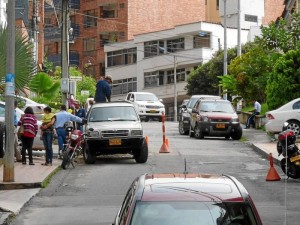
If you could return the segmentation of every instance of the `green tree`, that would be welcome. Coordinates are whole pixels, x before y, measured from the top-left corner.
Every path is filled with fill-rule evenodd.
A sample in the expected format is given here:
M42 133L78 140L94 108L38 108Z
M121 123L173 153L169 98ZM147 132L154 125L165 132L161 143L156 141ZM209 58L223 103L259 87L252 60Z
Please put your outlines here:
M281 56L276 62L274 66L274 69L267 83L267 103L269 110L277 108L293 99L298 98L300 95L300 50L289 50L286 54Z
M32 78L34 74L35 70L34 63L32 55L32 46L28 40L28 38L22 36L18 33L16 33L15 48L15 88L17 94L21 93L25 93L25 89L27 89L29 82ZM5 88L5 83L4 83L6 72L7 48L7 28L0 30L0 78L1 82L0 87L3 91Z
M87 76L83 75L83 80L78 82L77 83L77 89L76 98L83 104L84 104L86 100L90 95L93 96L95 95L96 87L96 82L94 78ZM81 91L87 91L90 93L82 96Z
M36 93L38 98L44 99L44 101L48 101L54 99L58 93L60 88L60 82L58 81L56 81L52 78L46 73L42 72L39 72L31 81L29 85L29 87L31 91Z

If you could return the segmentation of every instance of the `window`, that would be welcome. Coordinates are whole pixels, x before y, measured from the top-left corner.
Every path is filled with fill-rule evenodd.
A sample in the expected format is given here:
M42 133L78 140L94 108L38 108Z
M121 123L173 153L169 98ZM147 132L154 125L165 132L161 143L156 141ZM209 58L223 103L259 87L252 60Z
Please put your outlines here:
M176 82L186 81L185 80L185 68L180 68L182 69L177 69L176 72ZM167 84L171 84L174 83L174 70L168 70L167 73Z
M150 87L157 87L158 85L158 71L153 71L155 72L148 72L144 73L144 86L145 88Z
M83 46L84 44L83 49L85 51L92 51L96 49L96 39L94 38L87 38L89 39L84 39L83 42Z
M300 109L300 101L296 102L295 102L292 107L294 109L292 110L296 110Z
M198 36L194 36L194 48L210 48L210 38L211 34L209 33L204 33L202 34L200 35L202 36L196 35Z
M148 41L150 42L145 42L144 45L144 57L150 57L159 55L164 53L164 42L162 41Z
M97 15L96 10L87 10L89 11L84 11L84 28L94 27L97 26Z
M182 50L184 50L184 38L178 38L180 39L168 40L167 43L167 52L174 52Z
M125 7L125 3L120 3L120 9L124 9Z
M119 80L115 80L113 81L112 94L113 95L127 94L129 92L137 91L137 78L135 77L130 77L132 78L128 78Z
M107 54L107 59L108 67L110 67L120 65L125 65L132 64L136 63L137 55L136 51L138 50L135 48L129 48L131 49L126 49L117 51L109 52Z
M245 14L245 21L252 22L258 22L258 17L254 15L249 15Z

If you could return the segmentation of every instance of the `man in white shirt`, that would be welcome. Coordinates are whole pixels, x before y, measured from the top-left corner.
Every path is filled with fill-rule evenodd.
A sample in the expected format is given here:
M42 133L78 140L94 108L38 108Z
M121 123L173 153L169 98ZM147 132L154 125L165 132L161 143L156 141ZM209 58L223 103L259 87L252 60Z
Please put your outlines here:
M261 104L256 100L257 101L253 100L254 104L254 110L251 116L247 119L246 128L247 129L249 129L252 123L253 127L254 129L255 127L255 122L254 120L256 115L259 115L261 111Z

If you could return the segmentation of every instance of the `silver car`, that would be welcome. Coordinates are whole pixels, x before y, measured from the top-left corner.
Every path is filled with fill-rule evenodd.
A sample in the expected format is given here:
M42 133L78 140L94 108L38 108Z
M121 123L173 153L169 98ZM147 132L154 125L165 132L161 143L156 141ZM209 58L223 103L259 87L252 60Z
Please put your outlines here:
M143 130L139 116L133 104L125 101L123 102L95 103L91 107L88 113L85 128L85 136L83 153L85 162L89 164L95 163L97 155L126 154L131 154L137 163L145 163L148 158L148 145L146 139L143 134Z

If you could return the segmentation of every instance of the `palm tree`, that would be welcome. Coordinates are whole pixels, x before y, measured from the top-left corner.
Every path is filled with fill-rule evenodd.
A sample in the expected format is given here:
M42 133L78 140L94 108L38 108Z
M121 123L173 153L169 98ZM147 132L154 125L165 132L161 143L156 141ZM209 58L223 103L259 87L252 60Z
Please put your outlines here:
M16 94L25 93L25 91L28 87L29 81L33 78L35 70L34 62L32 54L32 46L28 40L28 38L24 37L17 33L15 43L15 86ZM7 57L7 41L9 41L7 37L8 32L6 28L0 31L0 92L4 92L5 88L6 63Z

